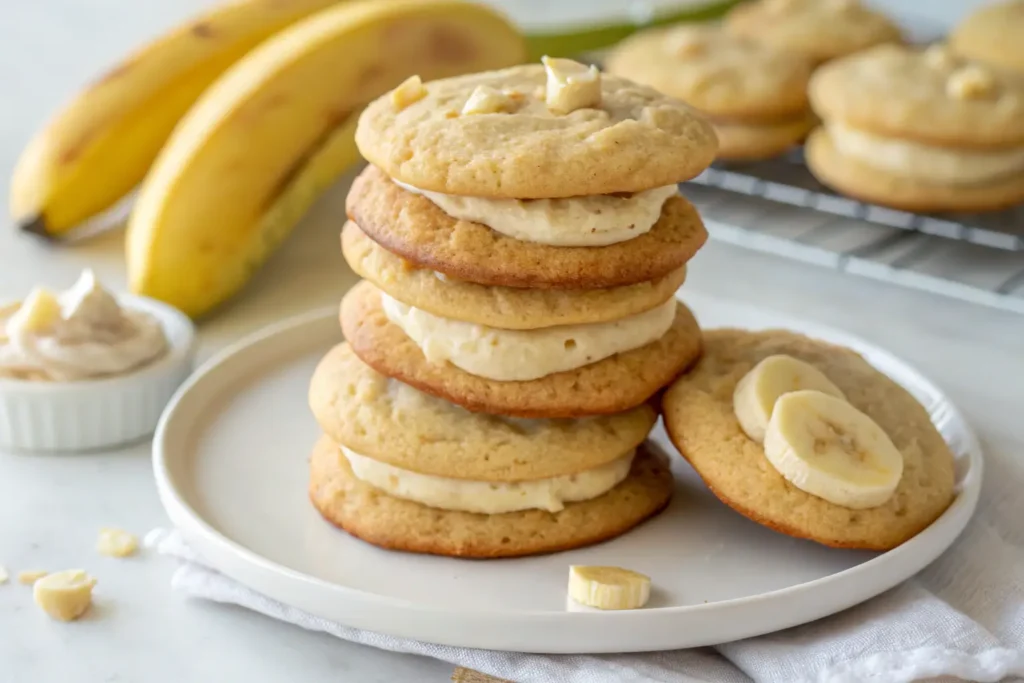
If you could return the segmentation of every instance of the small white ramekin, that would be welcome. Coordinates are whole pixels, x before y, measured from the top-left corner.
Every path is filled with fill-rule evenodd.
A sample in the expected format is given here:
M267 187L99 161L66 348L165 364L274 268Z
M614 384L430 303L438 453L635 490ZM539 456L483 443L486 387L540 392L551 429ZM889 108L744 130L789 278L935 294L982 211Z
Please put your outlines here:
M149 313L160 321L169 342L168 352L156 361L123 375L93 380L61 382L0 379L0 449L16 451L86 451L112 447L138 440L152 433L164 408L177 388L191 372L195 348L195 330L191 321L175 308L149 298L130 295L118 295L119 303L124 307Z

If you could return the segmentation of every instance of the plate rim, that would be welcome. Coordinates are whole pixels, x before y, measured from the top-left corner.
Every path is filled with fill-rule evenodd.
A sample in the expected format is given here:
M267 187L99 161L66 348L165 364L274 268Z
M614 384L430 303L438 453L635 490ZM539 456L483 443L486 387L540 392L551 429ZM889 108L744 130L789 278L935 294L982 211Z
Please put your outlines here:
M194 509L176 485L166 442L175 419L192 392L239 355L254 353L280 336L298 334L303 328L336 323L336 307L320 308L288 318L248 334L211 356L178 389L161 417L153 439L153 470L160 501L174 525L214 569L264 595L351 627L372 630L395 636L454 646L543 653L643 652L715 644L782 630L842 611L898 585L930 564L958 538L974 513L980 494L983 471L983 457L978 438L958 407L924 374L888 350L844 330L771 311L764 311L735 300L687 292L686 299L749 309L777 321L776 329L787 329L862 351L904 368L922 388L945 399L950 415L963 426L968 472L958 484L955 499L939 518L904 544L847 569L809 581L758 594L706 603L609 612L446 608L366 591L312 576L270 560L217 530ZM761 625L766 619L754 619L729 631L727 639L711 635L683 634L664 633L672 621L755 608L781 600L794 602L838 582L844 589L840 597L816 602L818 609L794 609L773 619L770 629ZM550 639L539 647L522 647L522 643L539 641L529 635L529 627L547 624L565 629L586 626L586 632L596 634L606 630L652 626L657 622L661 637L644 628L645 643L590 646L584 637L566 638L566 642L585 644L565 647ZM296 589L326 591L352 604L345 617L282 597ZM490 622L504 633L496 640L482 624ZM437 620L464 622L460 625L439 626ZM509 635L519 626L528 637ZM296 585L291 587L275 585L284 579Z

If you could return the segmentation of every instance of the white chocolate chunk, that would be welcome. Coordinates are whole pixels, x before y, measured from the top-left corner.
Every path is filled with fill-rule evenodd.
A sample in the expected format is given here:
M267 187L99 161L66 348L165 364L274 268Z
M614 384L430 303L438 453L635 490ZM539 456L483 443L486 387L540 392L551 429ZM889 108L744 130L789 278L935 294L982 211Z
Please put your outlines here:
M497 113L510 111L515 104L515 100L508 94L486 85L479 85L473 91L461 111L462 115Z
M593 108L601 103L601 77L599 71L595 65L588 66L569 59L545 57L541 58L547 74L547 82L545 99L547 107L551 112L562 115L584 108Z
M100 532L96 546L97 552L104 556L123 558L134 555L138 548L138 537L128 532L114 528L103 528Z
M97 581L83 570L66 570L48 575L36 581L33 587L33 597L37 605L53 618L62 621L70 621L78 618L90 607L92 599L92 590Z
M391 101L397 110L401 110L418 101L425 97L427 92L419 75L413 75L407 79L392 91L391 96Z

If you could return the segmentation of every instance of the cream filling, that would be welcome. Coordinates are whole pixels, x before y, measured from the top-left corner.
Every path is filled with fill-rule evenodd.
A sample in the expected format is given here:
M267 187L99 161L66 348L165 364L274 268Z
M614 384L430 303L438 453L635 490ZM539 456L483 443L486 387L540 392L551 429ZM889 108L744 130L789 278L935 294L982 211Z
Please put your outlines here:
M356 478L377 488L392 496L440 509L486 514L498 514L530 509L538 509L554 512L562 510L566 503L589 500L604 494L626 478L635 454L634 450L607 464L575 474L521 482L489 482L449 478L422 474L395 467L360 454L341 445L341 451L348 461Z
M868 165L899 175L935 183L961 185L977 183L1024 171L1024 147L1015 147L998 151L975 151L927 145L911 141L875 135L835 121L831 121L826 124L831 140L839 153L859 160Z
M424 196L453 218L481 223L498 232L518 240L557 246L574 247L604 246L633 239L649 231L659 219L664 203L679 192L676 185L664 186L626 196L600 195L553 199L500 199L450 195L418 189L395 180L396 184L411 192Z
M602 323L559 326L534 330L508 330L440 317L400 302L381 292L383 309L389 320L400 327L423 352L428 361L435 363L449 362L473 375L500 381L525 381L580 368L616 354L641 347L658 339L671 328L676 314L676 303L673 298L648 311L621 319Z
M19 308L11 309L8 315L0 313L0 377L56 381L73 381L122 374L153 361L167 350L168 342L160 322L150 314L121 307L113 296L98 283L90 271L86 271L75 285L58 296L60 308L53 320L40 329L29 325L27 317L18 315Z

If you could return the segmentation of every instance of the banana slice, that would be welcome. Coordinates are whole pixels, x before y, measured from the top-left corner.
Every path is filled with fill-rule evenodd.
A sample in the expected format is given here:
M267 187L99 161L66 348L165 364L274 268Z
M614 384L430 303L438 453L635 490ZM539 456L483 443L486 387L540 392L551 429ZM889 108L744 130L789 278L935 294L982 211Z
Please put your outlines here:
M882 428L869 417L842 399L819 391L803 390L783 394L775 404L764 440L765 456L782 476L799 489L837 505L853 509L871 508L884 504L892 495L901 478L903 470L903 456Z
M650 591L650 578L645 575L623 568L608 566L592 566L570 565L568 590L570 597L579 604L606 610L618 610L640 608L648 602Z
M765 433L775 405L780 396L786 393L801 390L816 390L844 400L846 396L824 374L809 364L787 355L773 355L762 360L741 379L734 390L733 399L734 412L744 432L752 439L760 443L764 441Z

